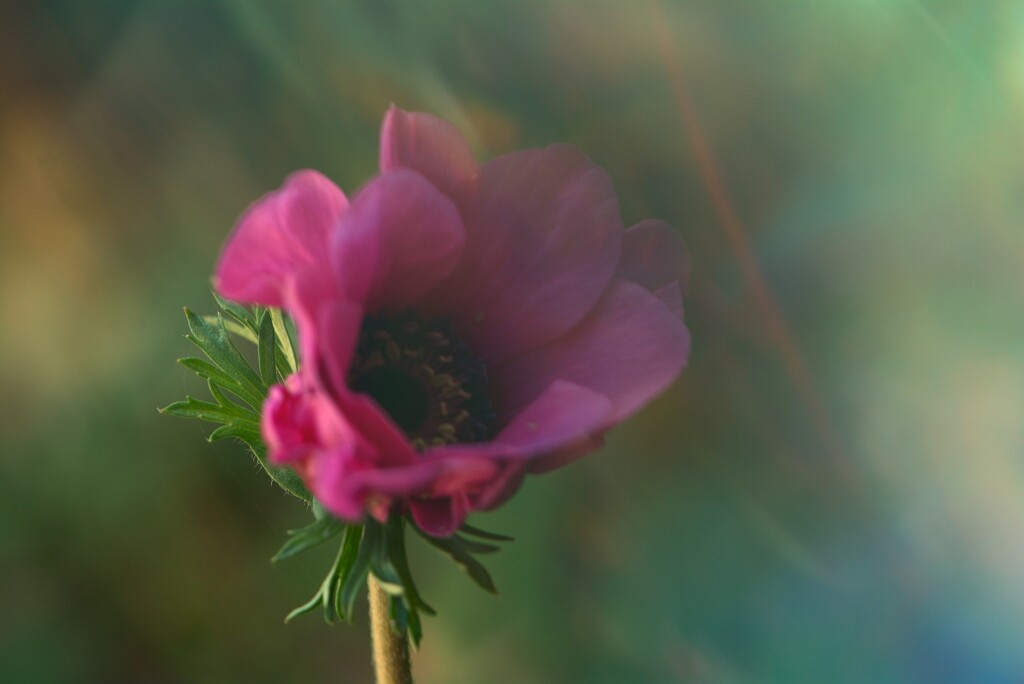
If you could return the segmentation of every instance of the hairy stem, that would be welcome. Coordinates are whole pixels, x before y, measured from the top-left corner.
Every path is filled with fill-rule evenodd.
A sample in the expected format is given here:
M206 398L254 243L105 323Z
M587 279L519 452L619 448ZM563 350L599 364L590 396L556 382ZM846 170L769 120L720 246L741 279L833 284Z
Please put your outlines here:
M373 658L377 684L412 684L411 667L408 643L406 635L397 633L393 628L390 621L390 597L371 573L368 580L371 628L373 647Z

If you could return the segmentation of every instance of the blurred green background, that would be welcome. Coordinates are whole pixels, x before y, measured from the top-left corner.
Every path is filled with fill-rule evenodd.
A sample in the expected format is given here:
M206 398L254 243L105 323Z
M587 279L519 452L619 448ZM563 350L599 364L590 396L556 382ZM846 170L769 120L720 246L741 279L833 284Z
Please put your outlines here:
M503 596L481 593L448 561L412 542L421 590L437 608L414 666L423 682L1024 682L1024 18L1020 0L666 0L549 2L513 0L255 2L248 0L47 1L0 4L0 434L0 682L368 682L371 674L363 608L354 627L328 627L315 615L284 626L281 618L315 592L332 550L272 567L267 559L309 513L268 483L239 445L206 443L207 425L157 415L156 408L203 387L173 360L189 352L181 305L210 313L209 277L222 241L245 206L296 169L314 166L351 191L375 173L379 123L389 103L450 118L470 137L481 158L562 140L582 147L615 178L627 224L652 216L672 221L691 248L695 271L686 314L695 339L690 367L671 392L610 436L608 448L562 471L532 479L504 509L471 520L518 539L489 563Z

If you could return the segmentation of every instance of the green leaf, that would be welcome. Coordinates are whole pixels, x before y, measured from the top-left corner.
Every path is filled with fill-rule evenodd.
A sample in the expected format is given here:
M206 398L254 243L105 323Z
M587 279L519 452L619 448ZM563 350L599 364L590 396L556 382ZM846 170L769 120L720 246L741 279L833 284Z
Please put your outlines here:
M321 590L321 603L323 610L323 615L324 619L328 624L332 624L344 618L344 614L338 610L338 602L336 598L342 579L342 575L338 570L338 566L343 549L343 547L339 549L339 554L331 573L327 576Z
M308 602L290 612L285 619L286 623L298 616L311 612L318 606L322 607L325 619L329 624L344 618L345 613L341 610L342 605L338 598L342 582L349 574L362 531L360 527L344 526L345 536L339 548L335 560L317 592ZM331 520L330 516L318 517L311 527L324 520ZM313 505L316 513L317 505ZM298 532L300 534L307 528Z
M172 403L160 410L164 413L182 417L192 417L213 422L228 423L244 422L252 425L258 432L259 424L253 421L251 412L247 412L243 409L231 404L226 406L202 401L188 395L185 400Z
M225 383L223 387L236 394L258 412L266 395L266 387L249 365L247 360L231 342L221 318L217 317L217 325L208 324L203 318L185 308L185 314L188 319L188 327L192 334L184 337L202 350L213 363L213 367L232 380L230 384Z
M269 309L276 338L278 342L278 348L284 360L278 362L279 368L285 377L298 369L298 365L295 351L296 347L292 331L287 324L280 309L276 308Z
M387 535L388 553L390 560L399 576L409 598L417 609L432 615L436 615L436 611L422 599L414 583L407 559L404 534L405 520L400 516L393 516L387 527Z
M212 442L227 438L236 438L241 440L254 450L261 447L262 436L258 426L247 426L237 423L222 425L211 432L207 438L208 442Z
M371 556L371 570L384 590L392 596L401 596L405 590L402 580L389 557L388 533L390 529L390 525L386 528L382 528L375 521L369 521L366 526L378 528L373 535L376 541L375 547Z
M421 612L434 615L434 610L423 600L414 584L406 556L404 532L406 520L403 516L393 515L385 525L369 519L361 526L339 524L343 531L343 538L335 561L314 597L288 614L287 621L321 606L326 621L332 623L339 619L351 620L355 603L359 595L365 590L368 574L372 572L389 596L389 613L392 626L401 633L407 633L414 647L418 648L422 635ZM296 541L310 535L309 545L320 543L335 528L328 526L333 519L320 503L314 502L315 521L305 528L291 532L293 539L286 543L275 559L295 555L306 542Z
M422 638L422 628L420 619L417 611L402 600L393 597L389 602L390 606L390 620L393 628L399 633L403 633L407 632L414 648L418 649Z
M257 336L248 328L231 319L224 319L224 324L225 328L228 332L244 339L253 344L258 344ZM217 325L217 315L204 315L203 319L212 325Z
M258 359L261 377L265 386L269 387L277 383L276 358L277 347L274 328L271 316L265 312L259 324L258 337Z
M191 334L186 337L204 352L213 364L257 398L266 395L266 386L231 341L223 323L223 319L218 316L216 325L208 323L186 307L185 311ZM257 402L253 408L259 410L262 402Z
M274 467L268 463L260 427L260 411L266 397L268 385L276 381L275 361L282 353L273 330L273 317L261 308L248 309L214 295L222 309L237 322L244 337L249 330L258 342L257 332L263 336L262 354L259 349L260 369L268 378L266 382L251 366L234 345L228 332L226 321L219 315L210 319L202 318L186 308L185 312L190 332L186 337L201 350L207 358L187 357L178 361L206 380L215 404L190 397L161 409L166 414L202 419L223 424L208 435L210 441L233 437L246 443L257 460L275 482L288 492L309 503L314 499L299 476L291 469Z
M342 583L334 597L335 609L338 614L351 621L351 605L346 605L342 591L348 578L352 573L355 562L359 554L363 530L361 526L348 526L345 531L345 535L337 567L339 575L343 578Z
M460 535L457 535L462 547L468 552L474 554L488 554L496 552L500 550L500 547L495 545L481 542L465 538Z
M393 516L386 527L388 554L392 566L397 573L404 588L403 596L391 599L391 614L395 627L400 631L407 631L414 647L418 649L422 636L422 627L418 612L423 612L429 615L436 615L435 610L423 600L413 580L406 555L404 534L405 520L402 516Z
M515 541L513 537L503 535L483 530L464 523L460 528L460 532L471 536L494 541L503 541L508 542Z
M242 409L237 403L231 401L227 396L218 383L212 380L208 380L208 389L218 405L225 407L229 406L236 407L251 414L251 418L255 421L259 421L259 415L246 409Z
M419 535L430 544L452 558L469 576L475 583L486 591L497 595L498 591L489 573L483 565L473 557L471 553L466 547L465 540L457 536L446 538L438 538L430 536L414 526Z
M291 537L271 559L272 562L277 562L291 557L327 542L346 528L345 523L331 516L323 516L306 527L296 530L289 530L288 533Z
M254 456L274 482L291 494L308 503L312 502L314 498L299 475L290 468L273 466L266 459L265 447L260 436L259 447L249 443Z
M321 604L322 600L321 592L319 590L308 602L294 609L285 617L284 622L287 623L297 617L310 612L316 609Z
M257 313L240 304L223 298L216 291L212 291L212 294L219 307L236 321L244 328L250 331L253 336L253 342L257 337Z
M351 563L340 588L338 598L338 602L342 609L340 613L346 615L351 621L352 610L357 597L365 586L370 567L370 561L375 549L377 541L376 534L370 526L365 526L362 530L362 539L358 546L358 552Z
M188 368L204 379L213 380L226 388L240 384L234 378L225 373L208 361L195 357L185 357L177 360L178 363Z

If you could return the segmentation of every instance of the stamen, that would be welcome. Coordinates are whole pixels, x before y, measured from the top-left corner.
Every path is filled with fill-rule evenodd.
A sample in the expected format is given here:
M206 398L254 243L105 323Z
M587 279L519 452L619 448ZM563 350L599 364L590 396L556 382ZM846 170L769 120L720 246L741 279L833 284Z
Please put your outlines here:
M349 387L373 397L407 435L416 449L423 450L430 446L467 442L485 441L491 437L496 420L492 404L487 396L488 380L485 365L454 332L449 321L441 316L424 322L414 311L369 315L364 319L357 348L349 373Z

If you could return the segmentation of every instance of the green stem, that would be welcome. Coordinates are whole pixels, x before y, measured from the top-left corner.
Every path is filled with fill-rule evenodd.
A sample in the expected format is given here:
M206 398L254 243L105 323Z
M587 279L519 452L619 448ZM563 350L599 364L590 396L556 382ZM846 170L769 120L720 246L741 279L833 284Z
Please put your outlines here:
M390 617L390 597L371 572L368 581L371 628L373 647L373 658L377 684L412 684L411 666L407 636L404 633L400 634L392 627Z

